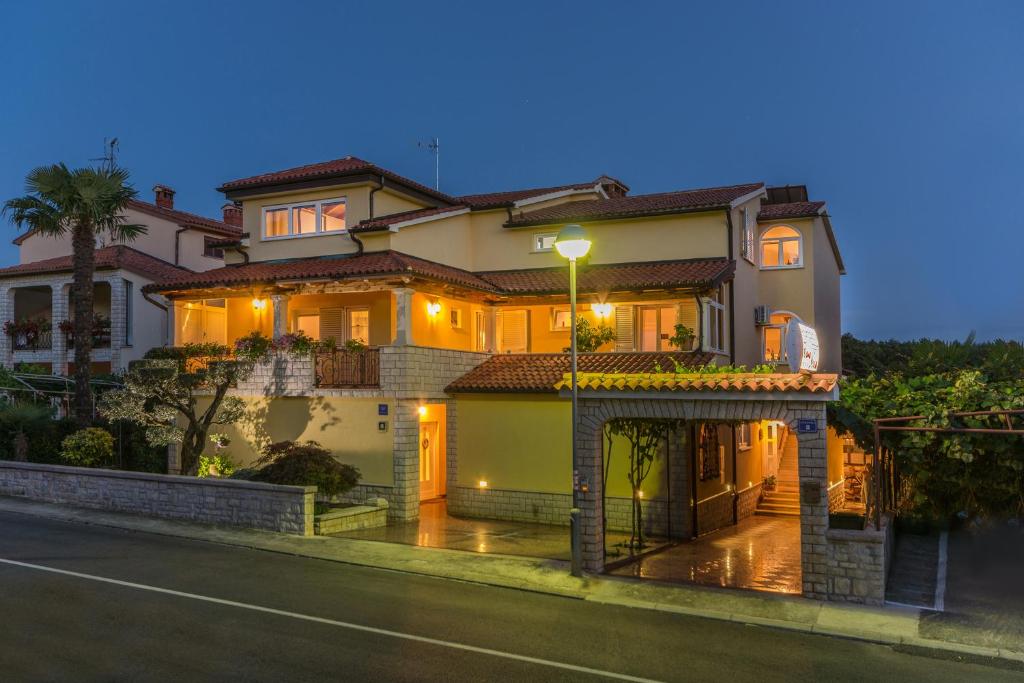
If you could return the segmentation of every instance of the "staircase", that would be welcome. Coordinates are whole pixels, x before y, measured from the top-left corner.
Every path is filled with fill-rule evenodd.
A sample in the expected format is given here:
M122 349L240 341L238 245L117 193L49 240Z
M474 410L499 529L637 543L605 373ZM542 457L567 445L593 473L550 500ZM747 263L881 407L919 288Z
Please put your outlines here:
M799 484L797 438L786 438L783 445L783 449L776 478L776 487L774 491L764 491L763 496L756 509L756 514L771 516L792 516L799 517L800 513L799 502Z

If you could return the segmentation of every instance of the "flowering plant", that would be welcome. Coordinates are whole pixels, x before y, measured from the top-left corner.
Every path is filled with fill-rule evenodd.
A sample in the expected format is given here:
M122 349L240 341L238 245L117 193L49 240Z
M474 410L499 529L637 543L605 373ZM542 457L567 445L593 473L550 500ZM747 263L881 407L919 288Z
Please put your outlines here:
M284 351L292 354L301 355L308 355L314 352L317 347L317 342L304 332L300 331L284 334L273 341L273 349L277 351Z
M253 331L248 335L236 339L234 346L234 350L236 357L252 362L257 362L267 357L273 346L272 340L265 336L260 331Z

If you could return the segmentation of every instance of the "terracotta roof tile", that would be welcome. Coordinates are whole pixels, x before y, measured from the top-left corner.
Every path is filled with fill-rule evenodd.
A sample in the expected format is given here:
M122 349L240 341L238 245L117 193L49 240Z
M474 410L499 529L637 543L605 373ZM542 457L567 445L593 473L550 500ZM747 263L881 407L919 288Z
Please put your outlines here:
M493 356L449 385L445 390L452 393L555 393L555 386L570 369L570 355L563 353L547 353L543 354L506 354ZM599 373L622 372L636 373L675 368L675 363L688 367L700 366L711 362L715 356L707 353L657 352L613 352L609 353L584 353L578 355L578 367L580 372Z
M587 183L580 183L547 187L465 195L456 198L461 202L476 210L508 206L519 200L540 196L547 194L570 190L583 190L592 189L598 184L597 180Z
M578 291L587 293L621 290L658 289L669 287L698 287L713 286L727 279L734 272L734 263L724 258L715 258L617 264L588 265L579 267L577 283ZM505 293L516 294L546 294L567 292L568 286L568 267L538 269L480 272L476 274Z
M147 291L168 291L229 286L242 286L271 283L282 280L368 278L392 275L414 275L478 290L492 290L490 284L467 271L393 251L380 251L366 254L254 262L246 264L235 264L207 271L177 276L146 287Z
M724 207L734 200L762 188L764 183L755 183L732 186L652 194L628 196L571 202L522 213L506 223L507 227L542 225L572 221L581 222L676 213L698 210L708 210Z
M757 216L759 221L768 221L789 218L814 217L820 214L822 209L825 205L825 201L815 201L811 202L799 202L776 204L763 204Z
M192 271L172 264L124 245L117 245L97 249L95 253L96 269L125 269L156 281L191 275ZM72 256L68 255L13 266L0 269L0 278L18 277L43 273L67 272L73 269Z
M731 373L713 374L659 373L602 373L582 372L577 375L577 385L580 390L631 391L704 391L738 393L775 393L779 392L830 393L836 388L837 374L777 374ZM571 388L571 378L568 373L564 373L555 386L559 390Z
M368 173L384 177L448 204L454 204L458 201L450 196L420 183L382 168L372 163L353 156L348 156L343 158L311 164L229 181L217 188L220 192L272 186L309 180L323 179Z
M357 233L384 230L395 224L417 219L435 216L442 216L449 213L466 210L467 206L461 205L453 205L455 206L434 207L406 211L364 220L353 226L350 230Z

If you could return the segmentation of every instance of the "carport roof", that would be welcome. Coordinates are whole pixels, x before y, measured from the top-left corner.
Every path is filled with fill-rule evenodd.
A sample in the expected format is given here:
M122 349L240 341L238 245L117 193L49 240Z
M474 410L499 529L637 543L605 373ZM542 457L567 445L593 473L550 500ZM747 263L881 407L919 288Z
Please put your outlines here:
M795 393L806 394L832 394L837 386L837 374L819 374L695 373L641 373L637 374L617 373L584 373L577 374L577 385L580 390L623 392L709 392L751 394ZM557 390L571 390L571 377L567 372L555 386Z

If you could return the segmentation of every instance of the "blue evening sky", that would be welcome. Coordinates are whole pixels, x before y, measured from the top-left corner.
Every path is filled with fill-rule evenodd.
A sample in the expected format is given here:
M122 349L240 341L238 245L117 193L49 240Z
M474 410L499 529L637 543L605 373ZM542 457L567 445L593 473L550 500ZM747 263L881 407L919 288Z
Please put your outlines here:
M213 188L228 179L354 154L426 183L433 183L433 160L417 143L436 135L442 140L441 190L456 194L589 180L605 172L623 180L637 193L756 181L808 184L813 199L827 199L849 273L843 280L843 328L865 338L963 337L973 328L981 338L1024 338L1024 169L1024 2L731 2L727 3L521 2L31 2L0 0L0 83L0 200L21 194L28 169L60 160L78 166L101 154L104 136L120 138L120 160L146 200L157 181L175 187L178 207L217 217L224 199ZM0 264L16 262L16 249L0 240Z

